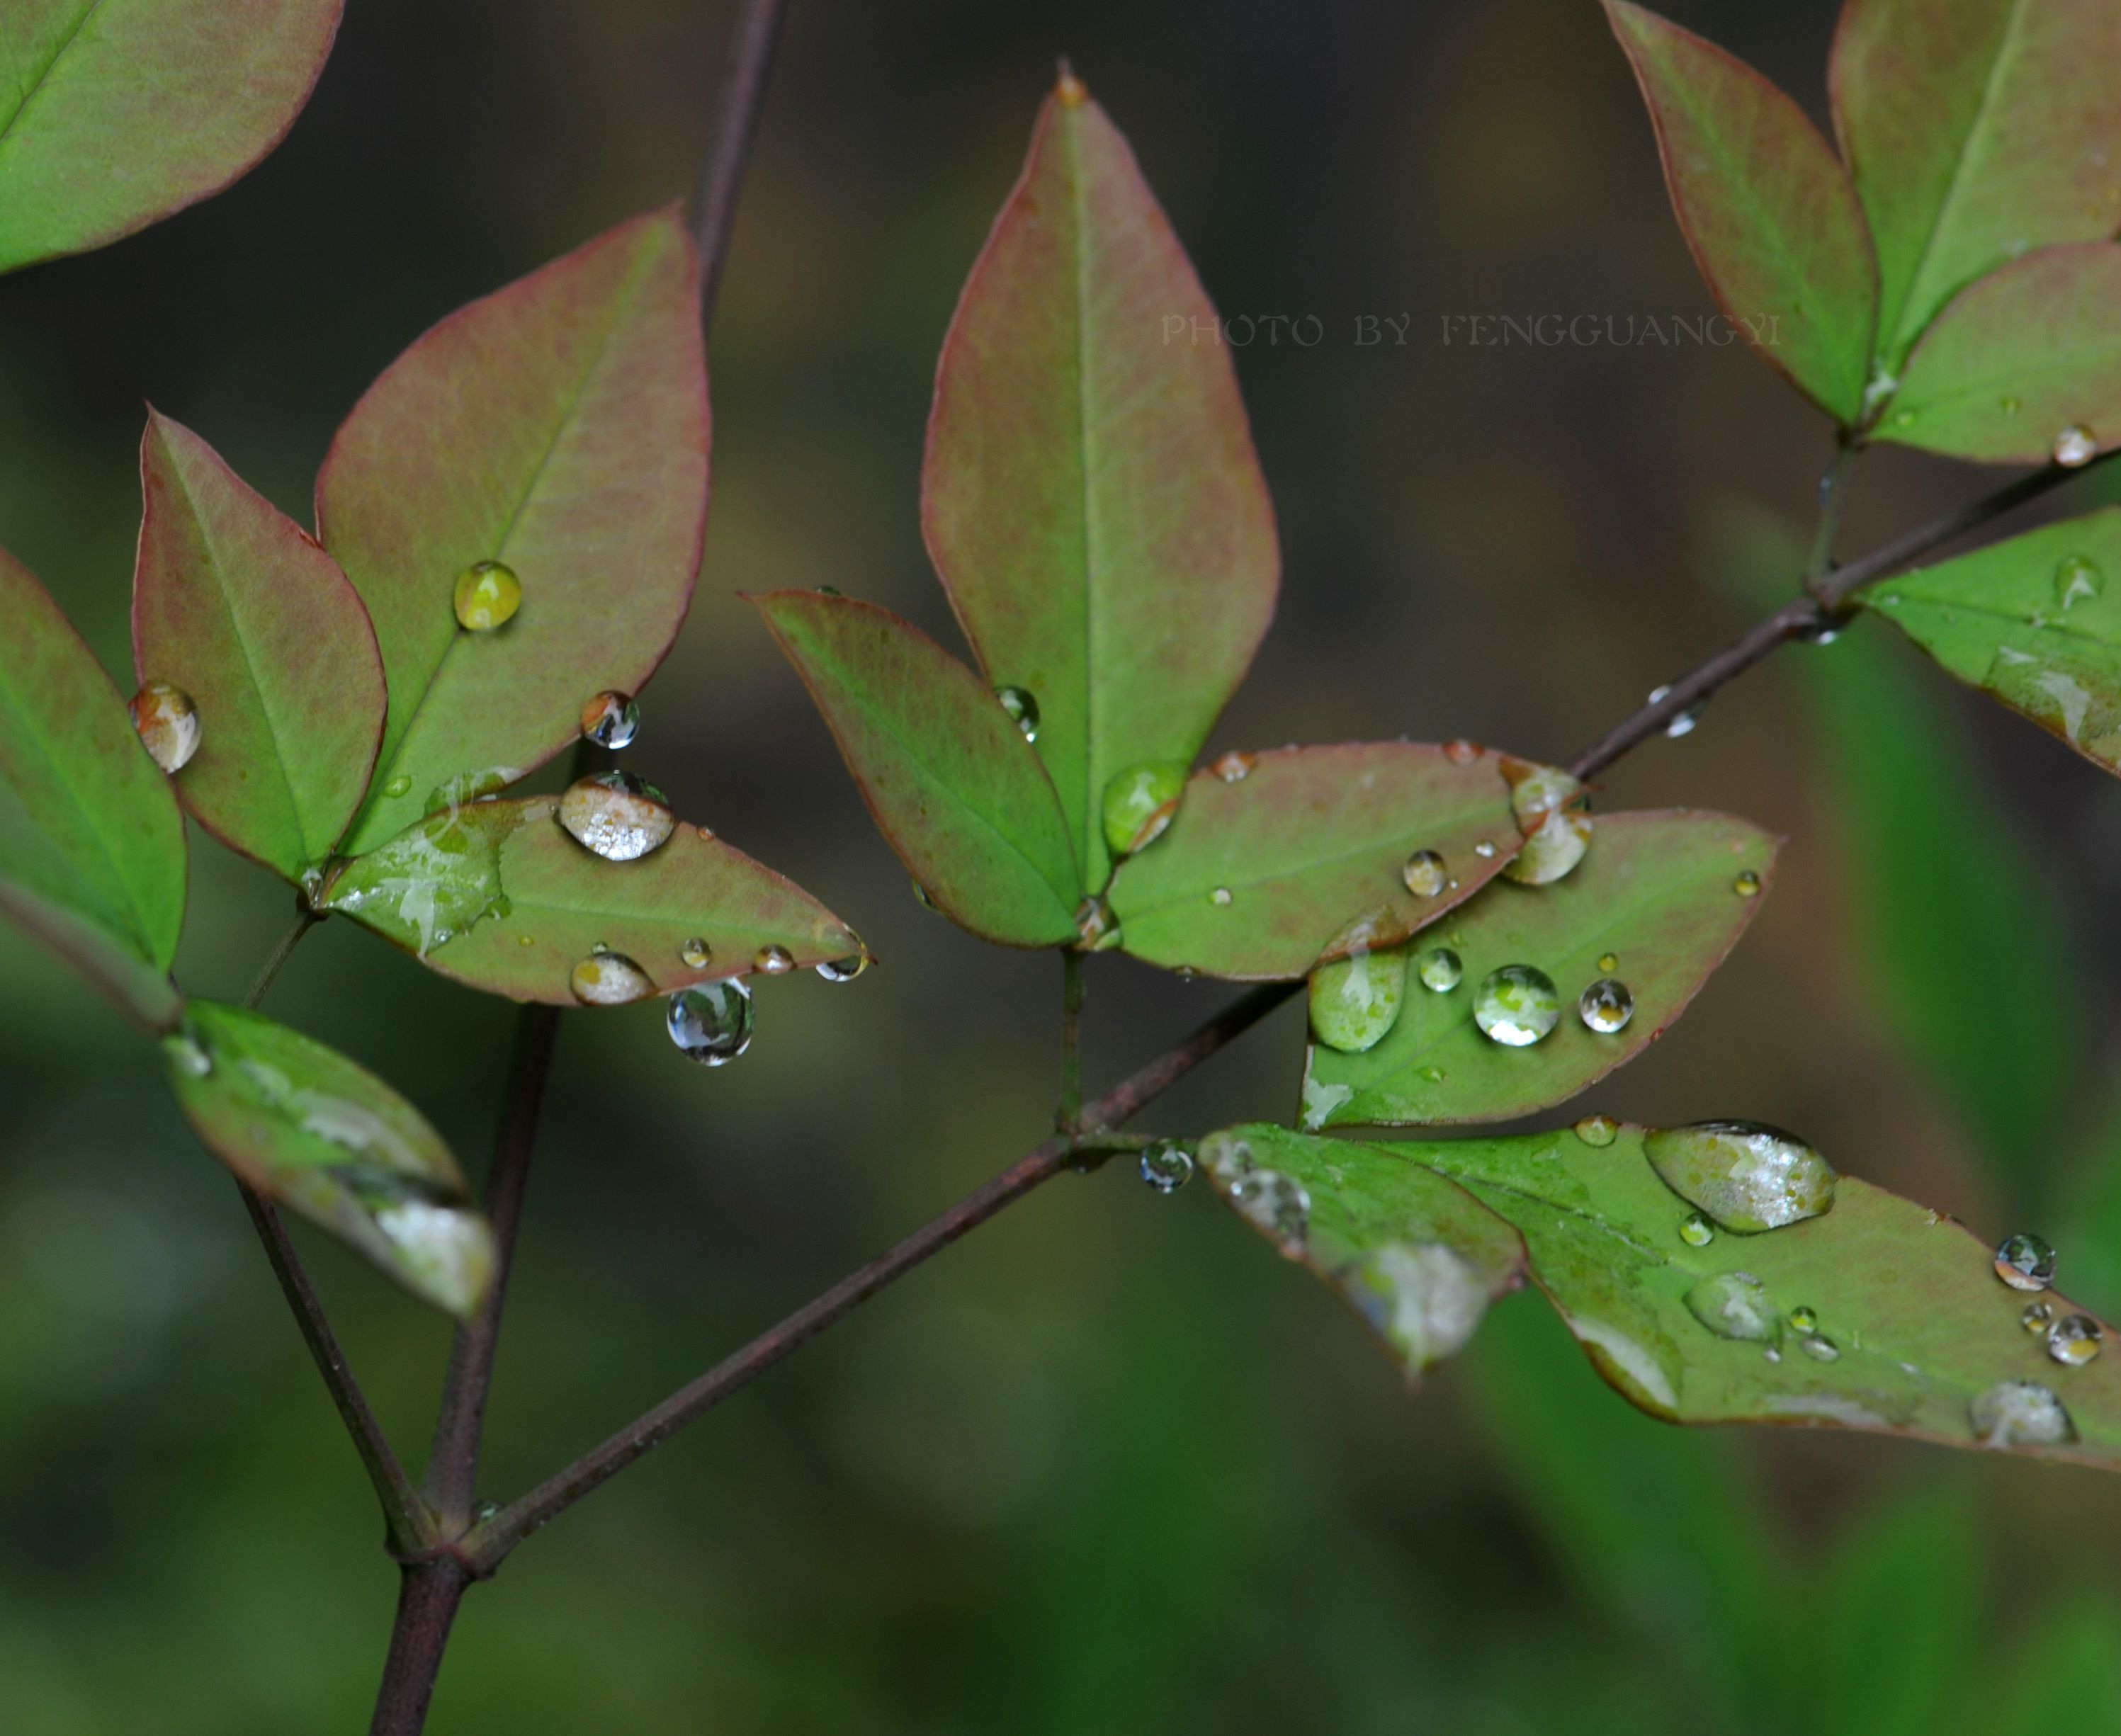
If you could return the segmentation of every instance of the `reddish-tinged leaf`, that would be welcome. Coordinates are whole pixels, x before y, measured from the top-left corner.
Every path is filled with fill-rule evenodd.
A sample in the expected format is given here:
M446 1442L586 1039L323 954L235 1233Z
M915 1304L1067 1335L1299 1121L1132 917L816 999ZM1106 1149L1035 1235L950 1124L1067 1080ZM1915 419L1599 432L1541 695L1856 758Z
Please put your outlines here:
M1834 41L1830 81L1836 123L1876 242L1881 286L1877 349L1886 369L1896 374L1914 341L1952 297L1986 273L2035 248L2110 238L2121 226L2121 92L2113 70L2121 61L2121 7L2110 0L1848 0Z
M752 598L822 710L878 826L935 905L969 931L1003 945L1047 946L1075 939L1079 880L1065 818L1050 779L1012 718L969 668L900 617L872 604L794 589Z
M624 223L576 252L442 320L385 371L340 429L318 482L319 533L369 607L389 682L389 712L376 776L345 847L372 849L442 803L439 791L512 782L576 738L583 702L603 690L636 691L665 654L690 602L706 508L709 425L694 251L674 210ZM484 559L504 561L521 580L521 607L505 626L478 634L459 629L451 601L457 576Z
M800 969L861 953L861 940L801 889L697 826L680 824L663 845L634 862L607 862L579 845L558 823L557 797L478 801L432 815L383 847L347 863L324 887L319 907L352 915L418 956L431 967L472 987L519 1000L572 1004L574 968L600 947L633 962L642 975L641 994L667 994L692 984L765 970L764 948L776 947L787 955L777 969Z
M1952 301L1930 326L1909 359L1894 406L1879 427L1877 437L1952 455L1991 462L2040 463L2050 458L2064 429L2084 429L2102 449L2121 444L2121 245L2095 243L2046 249L1992 272Z
M198 751L173 780L186 805L214 835L296 882L328 857L359 803L373 766L386 706L382 667L365 607L337 564L301 529L240 480L197 434L152 412L141 451L144 510L134 587L133 642L139 679L172 682L192 696L201 723Z
M282 139L305 102L330 48L341 15L341 0L8 0L0 28L0 271L110 243L217 192L245 173Z
M1514 854L1520 840L1499 756L1485 750L1452 753L1435 746L1389 742L1304 747L1226 757L1193 777L1168 833L1118 868L1108 897L1125 951L1157 965L1238 980L1291 979L1305 975L1352 923L1362 922L1366 945L1389 947L1471 896ZM1405 873L1410 857L1425 849L1441 856L1443 882L1433 896L1410 890Z
M1215 314L1120 133L1071 77L1042 109L1027 163L965 287L939 365L924 472L924 524L930 551L990 683L1030 691L1042 715L1036 747L1056 787L1088 889L1102 888L1111 864L1101 817L1105 789L1118 775L1150 762L1189 766L1247 668L1272 612L1280 565L1271 509Z
M124 703L96 659L35 577L2 549L0 552L0 907L74 965L101 990L150 1028L165 1028L175 1016L179 1000L167 978L182 924L187 877L184 821L165 780L136 737Z
M1862 407L1876 315L1876 272L1862 209L1852 183L1830 146L1784 91L1718 47L1626 0L1606 0L1611 22L1633 65L1653 116L1669 190L1689 245L1718 304L1756 351L1843 424L1854 422Z

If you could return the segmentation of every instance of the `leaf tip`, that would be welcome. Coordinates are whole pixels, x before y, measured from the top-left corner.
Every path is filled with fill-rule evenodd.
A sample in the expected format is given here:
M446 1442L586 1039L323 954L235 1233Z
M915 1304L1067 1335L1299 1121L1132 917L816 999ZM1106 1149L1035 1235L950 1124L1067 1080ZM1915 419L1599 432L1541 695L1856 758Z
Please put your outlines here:
M1088 88L1074 72L1071 64L1065 56L1058 62L1058 72L1053 96L1063 108L1074 109L1082 107L1088 100Z

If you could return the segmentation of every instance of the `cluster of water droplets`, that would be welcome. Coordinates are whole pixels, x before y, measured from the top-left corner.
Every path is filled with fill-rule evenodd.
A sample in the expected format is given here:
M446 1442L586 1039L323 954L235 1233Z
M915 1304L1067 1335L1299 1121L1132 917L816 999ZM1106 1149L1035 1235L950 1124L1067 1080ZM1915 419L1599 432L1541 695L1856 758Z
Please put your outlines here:
M2062 1315L2042 1296L2024 1306L2019 1320L2027 1332L2042 1339L2049 1358L2067 1367L2081 1367L2095 1358L2102 1347L2103 1330L2095 1318L2081 1313ZM2012 1291L2038 1295L2053 1287L2058 1268L2057 1251L2045 1240L2028 1231L2008 1236L1994 1251L1993 1267L1997 1277Z
M1691 733L1697 726L1707 706L1708 698L1704 697L1675 713L1665 724L1664 733L1670 738L1680 738ZM1653 705L1662 703L1672 691L1671 684L1662 684L1651 690L1647 696L1647 703Z

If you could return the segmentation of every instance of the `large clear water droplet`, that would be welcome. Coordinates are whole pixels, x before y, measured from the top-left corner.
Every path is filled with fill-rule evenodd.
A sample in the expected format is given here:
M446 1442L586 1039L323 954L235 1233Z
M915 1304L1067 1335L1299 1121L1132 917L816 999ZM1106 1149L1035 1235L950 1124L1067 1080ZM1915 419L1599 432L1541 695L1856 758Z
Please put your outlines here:
M1144 1148L1140 1157L1140 1172L1144 1183L1158 1194L1169 1194L1182 1188L1192 1176L1195 1167L1193 1157L1183 1145L1168 1140L1158 1140Z
M1513 963L1500 967L1486 976L1475 995L1473 1012L1475 1026L1491 1040L1509 1047L1524 1047L1540 1042L1555 1028L1560 1016L1560 998L1552 979L1535 966Z
M499 628L515 615L522 600L521 584L513 570L499 561L480 561L466 568L456 579L453 597L455 616L463 629L483 633Z
M1408 858L1402 869L1402 881L1410 892L1422 898L1433 898L1444 890L1448 877L1445 859L1436 850L1425 849L1415 852Z
M2005 1381L1992 1386L1970 1401L1969 1417L1974 1434L1982 1445L1993 1447L2063 1445L2076 1440L2077 1433L2065 1405L2051 1388L2033 1382Z
M1005 686L995 689L996 700L1015 724L1019 733L1027 742L1036 742L1042 715L1036 699L1029 690L1019 686Z
M607 691L594 696L582 708L580 722L581 738L593 744L614 752L629 747L637 735L640 722L640 709L633 696L617 691Z
M2090 1316L2080 1314L2058 1319L2049 1329L2045 1339L2048 1353L2053 1361L2071 1367L2083 1366L2099 1355L2103 1335L2099 1324Z
M1608 1147L1615 1143L1618 1136L1619 1124L1611 1117L1599 1114L1583 1117L1574 1123L1573 1129L1577 1138L1585 1145L1597 1148Z
M760 974L768 975L782 975L792 972L795 967L793 956L787 949L776 944L767 944L758 948L753 957L753 969Z
M837 984L851 981L869 967L871 959L865 952L859 952L843 957L819 963L815 968L817 974L826 981Z
M153 761L166 774L175 774L194 756L200 744L202 728L195 705L189 694L172 683L157 680L144 683L128 704L128 713L137 733Z
M720 1067L741 1056L749 1046L753 1031L754 1008L749 988L739 979L701 984L670 997L665 1023L673 1043L689 1059L708 1067Z
M1299 1250L1308 1235L1311 1201L1307 1189L1299 1180L1263 1166L1241 1175L1230 1187L1229 1198L1238 1210L1257 1226L1279 1239L1289 1252Z
M2083 554L2072 554L2058 563L2054 577L2056 597L2064 612L2077 602L2095 599L2105 593L2106 581L2103 569Z
M1363 950L1317 969L1310 980L1309 1003L1311 1029L1319 1041L1343 1052L1360 1053L1373 1048L1388 1034L1399 1017L1405 994L1407 956L1403 948L1375 952Z
M1764 1283L1753 1275L1741 1272L1720 1274L1702 1280L1687 1292L1684 1299L1690 1313L1714 1335L1730 1339L1774 1345L1783 1335L1778 1307Z
M1250 774L1257 761L1256 755L1232 749L1219 756L1212 764L1211 769L1218 778L1227 784L1242 781Z
M1458 1352L1470 1341L1489 1305L1489 1290L1478 1268L1453 1250L1439 1243L1391 1244L1367 1252L1335 1276L1345 1295L1377 1332L1416 1371Z
M610 1006L625 1004L654 993L654 982L637 963L625 955L599 947L575 966L569 984L576 999L587 1006Z
M1417 966L1419 980L1431 992L1447 993L1456 989L1462 980L1463 966L1460 956L1448 947L1437 947L1424 952Z
M2063 468L2074 468L2087 464L2099 452L2099 439L2091 428L2082 424L2073 423L2064 427L2057 435L2053 444L2052 454L2054 462Z
M660 791L629 773L614 770L584 778L570 786L561 798L557 815L562 826L576 840L599 857L613 862L634 861L666 843L675 828L674 816Z
M1148 762L1122 771L1108 783L1102 798L1102 816L1106 842L1114 855L1123 857L1140 851L1163 834L1175 816L1187 777L1186 767L1176 762Z
M1532 886L1548 885L1569 875L1583 859L1592 836L1594 822L1589 815L1573 810L1551 812L1526 838L1517 855L1503 866L1501 873L1515 882Z
M1793 1135L1764 1124L1734 1120L1711 1120L1681 1128L1651 1130L1643 1140L1645 1154L1658 1176L1680 1197L1702 1210L1721 1227L1741 1234L1760 1233L1820 1215L1832 1206L1837 1175L1818 1152Z
M1615 1034L1624 1029L1632 1018L1635 1007L1630 989L1618 979L1606 978L1587 985L1578 998L1578 1008L1580 1019L1589 1030L1600 1034Z
M2051 1245L2037 1235L2022 1232L2009 1236L1997 1248L1993 1260L1997 1276L2013 1289L2029 1292L2044 1291L2053 1283L2057 1268L2057 1253Z

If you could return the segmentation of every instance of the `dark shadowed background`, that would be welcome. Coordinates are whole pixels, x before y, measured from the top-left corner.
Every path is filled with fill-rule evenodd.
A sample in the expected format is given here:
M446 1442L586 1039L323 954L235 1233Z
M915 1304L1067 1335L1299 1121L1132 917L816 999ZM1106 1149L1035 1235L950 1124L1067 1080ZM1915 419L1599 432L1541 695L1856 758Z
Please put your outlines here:
M1210 747L1459 733L1564 760L1786 593L1829 431L1743 350L1648 338L1709 310L1669 212L1633 80L1590 0L1172 1L795 0L713 334L716 488L698 598L628 757L696 818L802 882L861 929L882 964L853 985L767 982L750 1055L718 1073L681 1060L652 1005L566 1018L492 1409L487 1484L510 1496L1001 1166L1047 1129L1056 1079L1056 961L983 947L917 905L796 682L735 590L827 583L957 639L918 539L916 475L934 353L1062 53L1126 130L1224 314L1317 319L1322 342L1261 324L1238 363L1283 526L1285 590L1259 667ZM1535 1298L1501 1306L1467 1356L1412 1397L1330 1296L1196 1188L1159 1199L1120 1166L1039 1194L565 1517L468 1601L435 1706L437 1732L1514 1732L2070 1733L2121 1729L2121 1482L1825 1432L1668 1431L1608 1394ZM395 1589L369 1494L223 1174L178 1121L156 1054L11 931L0 945L0 1727L14 1735L343 1732L363 1728ZM1790 835L1779 887L1747 942L1657 1050L1577 1106L1664 1122L1736 1114L1797 1127L1839 1164L2000 1233L2036 1226L2059 1242L2072 1293L2121 1310L2121 1061L2115 1040L2121 787L1862 625L1830 647L1792 649L1609 778L1606 804L1727 807ZM126 623L143 398L191 425L297 517L333 427L369 379L436 317L694 183L731 7L705 0L352 0L338 48L287 145L228 194L110 250L0 280L0 539L41 574L129 691ZM363 932L332 923L297 953L268 1006L392 1079L478 1164L492 1129L511 1009L443 981ZM441 1324L333 1246L297 1231L378 1408L417 1464L447 1340ZM239 996L291 914L287 891L198 835L182 982ZM1101 956L1089 968L1093 1088L1172 1040L1229 992ZM1303 1032L1291 1008L1155 1108L1144 1126L1178 1133L1293 1110ZM1671 9L1820 108L1828 1L1672 0ZM1886 451L1859 469L1844 552L1861 550L1989 483L1980 472ZM1470 342L1463 314L1596 315L1598 343Z

